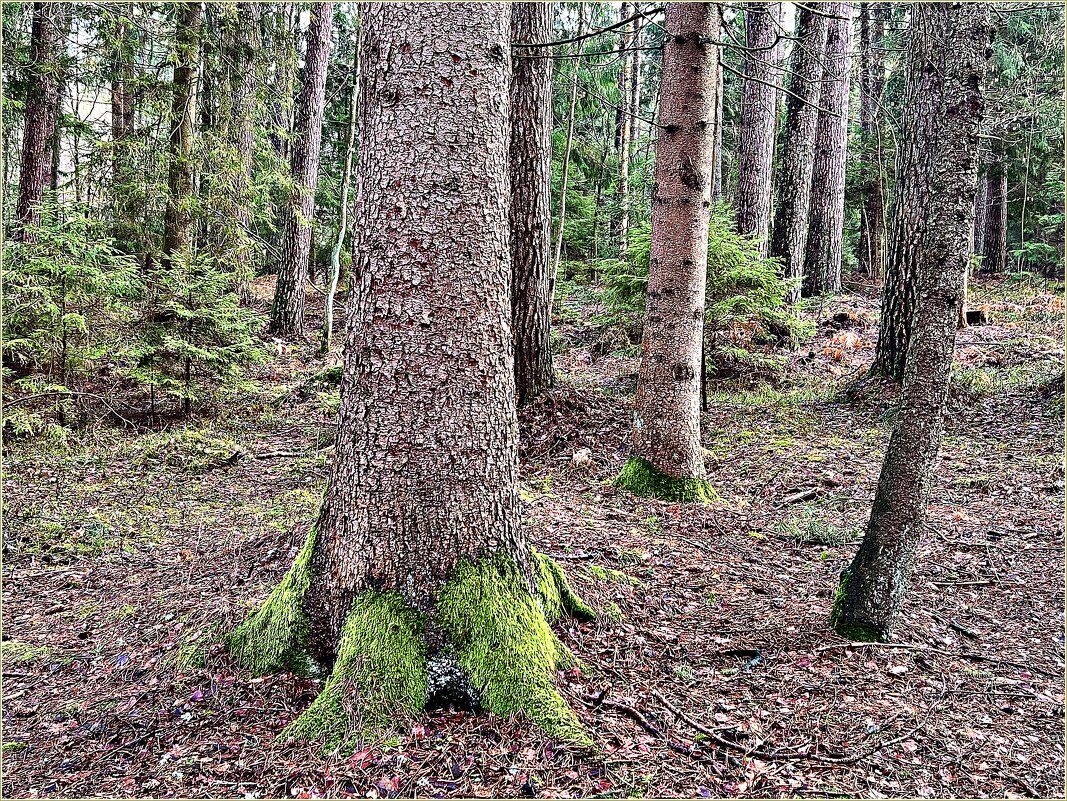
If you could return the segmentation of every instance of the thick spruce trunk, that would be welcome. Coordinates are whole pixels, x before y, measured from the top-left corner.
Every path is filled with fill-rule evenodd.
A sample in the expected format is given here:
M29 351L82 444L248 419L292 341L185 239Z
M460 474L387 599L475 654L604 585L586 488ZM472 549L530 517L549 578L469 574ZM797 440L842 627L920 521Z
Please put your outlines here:
M40 210L45 188L49 184L52 171L52 148L58 114L64 24L67 14L64 4L35 2L33 6L31 41L31 63L27 70L27 95L23 117L24 121L16 218L13 239L27 242L33 235L30 230L40 222Z
M997 157L990 165L988 171L987 206L985 218L984 253L985 257L982 267L983 272L997 274L1004 273L1007 269L1007 214L1008 210L1007 195L1007 177L1002 157Z
M840 292L844 215L851 65L851 6L847 1L824 4L826 11L838 17L830 21L825 53L825 62L812 178L811 203L804 269L804 293L808 296Z
M516 45L510 94L511 104L510 157L511 199L510 214L512 285L512 316L515 340L515 375L518 404L523 404L553 385L553 373L550 342L552 273L550 256L552 115L551 98L552 62L540 48L522 49L522 43L549 42L552 31L552 5L545 3L522 2L512 5L512 40Z
M919 542L926 529L927 504L934 465L940 444L954 348L957 310L962 297L963 278L970 255L978 156L978 136L982 105L982 83L992 38L989 4L919 3L912 7L912 25L898 179L898 208L914 205L924 211L920 216L894 219L908 227L896 229L893 262L905 262L919 288L912 337L909 345L898 419L890 438L865 537L850 567L844 571L833 606L832 623L842 636L864 640L884 640L891 635L907 590Z
M823 10L814 11L805 6L798 13L797 35L791 58L790 94L787 99L783 143L777 181L778 206L775 213L770 251L770 255L781 260L784 276L797 281L786 297L787 303L795 303L800 297L807 238L813 168L825 45L830 21Z
M178 5L176 15L176 60L173 77L169 145L168 193L164 224L164 235L161 267L168 270L174 257L188 248L193 220L189 199L193 192L194 176L193 152L196 127L196 87L199 61L202 15L201 3L193 2Z
M552 684L556 669L570 658L547 624L565 609L590 612L567 588L557 565L532 551L522 531L518 493L517 422L512 347L508 221L508 154L511 9L505 4L366 4L361 8L361 152L357 172L355 279L349 313L338 430L330 483L317 524L290 572L262 608L228 637L238 661L258 672L306 664L309 656L332 671L317 700L286 730L286 735L340 742L349 730L357 737L429 705L459 703L487 708L500 715L524 714L555 737L588 744L588 737Z
M885 82L885 53L882 42L885 32L886 5L880 2L862 2L860 6L860 125L865 167L862 188L858 258L861 269L871 276L883 276L885 269L885 212L883 187L882 98Z
M635 406L631 457L617 481L632 492L674 500L705 500L709 496L700 437L700 365L704 315L708 240L713 172L718 47L721 22L718 6L711 3L672 3L667 8L659 107L660 130L656 144L654 186L652 198L652 236L642 352Z
M781 51L777 44L780 34L777 24L781 3L752 2L746 4L745 17L747 51L744 55L743 70L747 78L743 81L738 150L738 181L735 198L737 232L756 239L762 253L767 254L771 214L773 162L778 90L782 77L779 59Z
M292 186L283 214L281 256L268 331L277 335L289 336L303 334L304 325L305 285L308 278L323 118L325 106L325 93L334 5L331 1L313 5L307 37L302 86L296 102L296 118L293 134L292 157L290 167Z

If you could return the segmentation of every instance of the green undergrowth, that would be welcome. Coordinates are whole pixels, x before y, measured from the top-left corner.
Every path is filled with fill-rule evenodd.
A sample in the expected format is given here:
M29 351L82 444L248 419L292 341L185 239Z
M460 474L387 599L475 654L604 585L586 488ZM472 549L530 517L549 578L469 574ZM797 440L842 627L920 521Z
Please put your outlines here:
M482 707L502 717L525 716L556 740L587 747L593 744L572 710L554 687L555 672L578 663L548 625L567 613L586 620L597 614L572 590L561 568L550 558L533 551L531 560L537 592L531 592L529 581L512 558L499 554L473 562L462 562L439 591L435 611L427 618L412 609L398 592L367 592L354 599L340 638L332 671L315 701L281 733L284 738L322 742L328 750L383 732L392 722L409 716L426 705L428 690L427 630L440 635L446 645L438 655L461 665ZM311 584L310 562L316 536L312 531L291 568L263 605L224 639L237 663L257 676L283 669L305 674L313 664L307 655L308 622L303 599Z
M663 472L642 457L632 456L616 479L616 485L636 495L665 501L710 503L717 497L707 480L692 478L677 478Z
M3 661L10 664L24 664L40 658L46 658L52 654L50 647L36 646L32 644L16 640L4 640L0 651Z

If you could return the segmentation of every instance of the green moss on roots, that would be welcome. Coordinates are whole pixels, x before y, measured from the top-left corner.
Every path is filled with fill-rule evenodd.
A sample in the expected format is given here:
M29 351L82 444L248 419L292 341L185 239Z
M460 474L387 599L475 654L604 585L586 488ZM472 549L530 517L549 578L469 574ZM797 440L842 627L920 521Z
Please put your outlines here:
M262 606L225 638L225 643L239 665L258 676L285 669L300 673L307 673L309 666L306 649L308 622L303 601L312 579L310 564L317 532L313 527L290 569Z
M525 715L554 739L590 747L592 742L570 707L554 687L555 670L574 663L574 658L549 627L545 611L516 564L508 557L498 554L475 563L463 562L440 592L435 623L445 632L455 649L456 656L479 695L483 706L500 716ZM543 561L537 572L544 577ZM559 604L567 605L562 595Z
M538 592L541 598L545 617L551 623L558 621L566 611L580 620L594 620L597 616L596 611L587 605L572 589L561 567L551 558L533 550L533 566Z
M846 618L844 607L847 591L847 586L851 573L846 569L841 575L837 590L836 590L830 615L830 624L839 636L854 642L882 642L886 640L886 634L876 626Z
M367 592L355 599L349 612L338 644L336 660L331 674L315 701L281 733L283 738L322 741L328 750L354 737L384 730L395 719L413 714L424 704L427 687L427 657L421 616L409 608L399 593Z
M702 479L673 477L661 471L648 461L640 457L635 456L630 458L617 478L615 484L637 495L667 501L708 503L716 498L716 494L707 481Z

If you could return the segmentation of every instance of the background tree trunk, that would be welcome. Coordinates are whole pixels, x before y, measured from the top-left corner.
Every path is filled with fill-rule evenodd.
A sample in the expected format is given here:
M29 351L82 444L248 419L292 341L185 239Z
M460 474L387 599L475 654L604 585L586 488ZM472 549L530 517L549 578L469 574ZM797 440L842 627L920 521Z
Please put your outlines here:
M552 268L552 280L550 286L550 298L554 298L556 280L561 262L565 226L571 155L576 117L576 108L582 47L584 42L578 41L575 45L575 56L573 60L573 70L568 107L567 130L562 158L561 190ZM585 26L584 3L579 3L577 30L577 38L583 35Z
M844 226L845 185L848 140L851 61L851 5L845 1L823 5L826 11L842 18L830 20L825 53L825 63L818 123L812 181L812 195L804 270L804 288L807 295L839 292L841 288L842 245Z
M27 71L27 96L25 105L16 222L12 238L26 242L33 236L27 229L39 224L41 202L52 171L52 148L58 114L61 62L64 52L63 30L66 11L64 4L35 2L33 8L31 43L31 63Z
M872 277L883 276L885 269L885 214L883 190L882 103L885 81L885 52L881 43L885 33L885 3L862 2L860 6L860 122L865 170L862 192L858 257L861 269Z
M656 145L655 177L652 201L652 237L641 363L636 398L631 458L619 478L619 484L638 494L682 500L704 500L708 495L700 434L699 372L703 329L709 221L714 162L714 125L718 52L721 18L717 5L710 3L671 3L667 9L659 108L660 130Z
M350 306L337 440L330 484L318 522L291 571L262 609L228 639L240 662L259 670L277 668L302 647L333 668L319 698L286 731L291 736L341 740L357 718L376 727L444 698L487 707L498 715L525 714L554 737L591 745L575 716L552 686L556 668L569 656L546 623L565 607L589 611L566 589L558 566L532 552L522 533L518 493L518 431L512 351L508 214L508 99L511 8L502 4L367 4L362 7L361 155L357 172L356 281ZM356 715L348 717L353 691L359 699Z
M1007 177L1002 157L997 156L990 165L988 171L988 203L985 218L984 256L982 271L986 273L1001 274L1007 270L1007 214L1008 210L1007 193Z
M620 48L622 52L618 83L619 97L619 106L616 113L616 149L619 167L618 187L617 191L618 215L616 226L619 258L625 259L628 245L629 215L629 172L631 152L633 120L630 113L633 74L631 66L636 53L632 51L636 38L637 23L633 20L620 30ZM632 5L623 1L620 5L619 17L620 21L631 16Z
M553 384L553 375L550 339L551 315L551 266L550 257L552 130L552 62L540 48L524 50L520 44L550 41L552 34L552 4L524 2L511 5L512 40L516 45L510 94L511 104L510 158L511 196L510 219L512 273L512 317L515 341L515 375L518 404L522 405ZM623 149L629 151L629 138Z
M933 467L940 444L954 348L957 310L962 297L963 278L970 255L978 156L978 135L982 106L982 83L992 38L989 5L923 3L914 5L898 182L897 214L893 257L920 285L912 338L909 346L898 421L892 432L880 476L866 535L850 567L843 573L831 620L839 633L852 639L883 640L891 633L906 592L919 540L924 534ZM916 218L906 212L907 208L922 209Z
M290 336L302 334L304 326L304 304L310 257L323 118L325 106L326 77L330 46L334 4L328 2L313 5L308 32L302 86L296 102L296 121L294 126L291 167L292 190L284 212L282 251L269 327L271 334Z
M786 301L794 304L800 297L799 281L803 274L811 194L811 186L825 45L830 20L821 9L816 13L804 6L798 11L797 36L791 58L790 94L787 98L784 137L777 182L778 205L775 213L770 252L771 256L781 259L785 277L797 280L797 286L787 294Z
M974 256L984 260L985 254L986 217L988 210L988 198L989 180L988 171L983 171L978 176L975 201L974 246Z
M743 80L738 151L738 182L735 198L737 232L758 240L762 254L767 254L771 214L773 162L778 91L774 87L781 81L780 50L776 45L779 35L777 23L781 3L752 2L746 4L745 17L747 51L744 55L743 71L748 78Z
M174 69L172 102L170 124L170 144L167 204L164 225L164 237L161 265L165 270L171 266L173 257L188 248L192 223L192 213L188 203L194 187L193 149L196 126L196 97L202 15L201 3L194 2L178 5L176 15L176 64Z

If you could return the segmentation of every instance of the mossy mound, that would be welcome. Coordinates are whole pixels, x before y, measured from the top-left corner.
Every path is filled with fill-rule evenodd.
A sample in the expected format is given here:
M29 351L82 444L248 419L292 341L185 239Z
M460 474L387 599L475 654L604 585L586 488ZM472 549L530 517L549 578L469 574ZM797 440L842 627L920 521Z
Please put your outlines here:
M332 671L317 699L281 733L283 738L321 741L328 750L386 730L396 720L406 718L424 707L429 699L427 631L447 644L432 659L449 661L461 668L478 704L502 717L525 716L556 740L587 747L593 743L567 703L554 687L555 671L575 665L577 661L548 625L566 612L588 620L596 615L570 587L560 567L551 559L535 552L532 556L536 593L513 559L501 554L458 565L452 578L441 587L434 612L426 617L413 610L398 592L367 592L354 599L339 640ZM262 607L225 638L237 662L257 675L284 669L305 673L311 664L307 654L308 619L303 609L304 596L311 584L310 560L314 544L314 531L291 568Z
M847 590L847 586L851 573L847 570L842 572L838 587L835 593L830 615L830 625L839 636L854 642L885 642L888 638L887 633L877 626L865 622L848 619L845 613L844 606Z
M717 498L714 491L706 480L694 478L679 478L668 475L643 458L635 456L630 458L615 481L616 485L621 487L636 495L665 501L709 503Z

